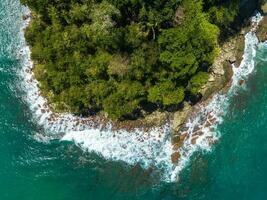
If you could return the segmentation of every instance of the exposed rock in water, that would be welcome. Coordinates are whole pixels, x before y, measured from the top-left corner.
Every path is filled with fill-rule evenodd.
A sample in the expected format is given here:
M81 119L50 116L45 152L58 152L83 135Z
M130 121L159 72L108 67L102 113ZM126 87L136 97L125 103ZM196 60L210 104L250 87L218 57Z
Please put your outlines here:
M210 76L208 83L204 86L200 92L202 95L202 101L204 101L208 99L213 94L221 90L226 87L231 80L233 72L232 69L232 64L233 64L237 67L239 67L240 63L241 63L244 51L245 42L244 35L245 34L249 31L248 27L241 29L239 34L237 34L224 43L221 47L221 51L220 53L215 60L210 70L211 71Z
M220 58L222 59L218 62L214 63L214 64L211 69L212 72L211 72L209 80L207 84L203 86L203 87L200 92L202 96L202 101L204 101L211 97L211 95L219 91L226 86L227 83L231 80L232 74L232 67L228 60L228 58Z
M176 164L180 158L181 156L179 152L174 152L171 156L172 163Z
M245 82L245 80L241 79L240 81L239 79L239 84L240 86L244 84Z
M180 150L178 149L182 147L185 140L188 135L188 133L186 132L180 135L176 135L172 138L173 150L175 151Z
M182 110L180 111L178 111L173 114L173 118L171 122L171 127L174 132L177 132L183 124L187 118L191 110L191 106L187 103L184 103L184 106Z
M199 137L195 137L191 140L191 144L195 145L198 138Z
M219 55L218 55L210 69L210 77L207 84L201 89L202 99L199 105L206 106L204 105L208 102L212 95L220 91L227 91L231 83L233 72L233 66L234 64L237 68L240 64L244 53L245 41L244 35L250 30L250 27L245 27L237 34L228 39L221 47L221 51ZM195 127L192 134L192 138L189 138L190 133L186 129L185 123L189 116L193 118L192 114L199 112L196 106L185 105L183 110L174 113L172 118L171 125L173 131L172 136L173 153L171 158L173 163L178 163L181 156L180 150L183 148L185 141L186 140L190 139L190 144L195 145L198 139L203 133L201 127L207 128L211 131L215 131L213 125L218 121L211 113L207 114L206 118L200 126ZM238 83L242 86L245 83L243 79ZM210 144L214 141L209 138L209 142Z

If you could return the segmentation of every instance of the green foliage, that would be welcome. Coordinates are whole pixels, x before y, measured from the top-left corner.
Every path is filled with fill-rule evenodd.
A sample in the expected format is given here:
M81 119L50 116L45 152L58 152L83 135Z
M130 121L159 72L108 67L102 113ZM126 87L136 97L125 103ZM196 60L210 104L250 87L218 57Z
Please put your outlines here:
M237 14L239 1L205 0L171 0L167 1L157 0L152 1L148 0L139 1L135 0L50 0L20 0L32 9L34 18L25 35L32 51L32 58L35 63L35 76L39 80L42 91L58 109L78 113L85 113L89 110L102 110L114 119L122 118L140 109L147 103L162 107L182 103L185 97L185 93L197 94L202 85L206 83L208 76L205 72L212 63L218 52L218 44L219 28L227 28L232 22Z
M112 119L116 119L126 114L131 113L135 110L138 109L139 105L143 98L145 94L144 88L143 87L140 83L136 82L124 82L117 84L116 89L116 90L105 99L103 103L104 110L107 112Z
M175 87L175 84L169 81L165 81L167 82L160 83L149 89L148 94L149 92L148 99L148 100L155 103L159 103L163 102L163 104L167 106L169 105L173 105L178 104L182 102L184 98L184 88L180 87Z
M200 72L198 73L190 79L189 83L188 88L192 94L197 94L198 92L204 84L206 84L209 78L209 74L204 72Z
M221 31L228 31L228 29L230 25L235 19L236 16L238 15L240 3L240 0L233 0L229 1L226 0L222 1L204 0L205 5L208 9L207 10L210 21L218 26L223 30Z

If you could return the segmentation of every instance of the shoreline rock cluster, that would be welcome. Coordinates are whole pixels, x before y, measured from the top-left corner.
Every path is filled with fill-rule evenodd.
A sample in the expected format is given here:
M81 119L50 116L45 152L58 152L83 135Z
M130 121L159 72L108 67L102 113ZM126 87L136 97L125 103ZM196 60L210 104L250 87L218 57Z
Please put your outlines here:
M244 46L244 34L248 31L245 27L239 34L237 34L224 43L221 47L221 51L215 60L214 63L210 69L210 76L207 84L203 86L200 92L202 94L202 98L198 105L206 101L216 93L224 88L227 91L227 85L229 86L233 72L232 71L232 65L239 66L242 59ZM192 105L185 101L179 110L175 112L160 111L158 110L148 114L146 113L143 118L138 119L134 120L114 121L109 120L105 114L106 113L100 113L95 116L84 117L80 117L83 122L88 121L86 120L94 121L96 125L100 123L108 124L112 124L113 130L123 130L130 131L134 129L141 129L148 130L157 127L161 127L168 123L170 124L172 130L175 132L179 131L179 129L187 119L190 113L194 110ZM265 18L259 27L264 27L258 31L259 37L264 42L267 38L267 34L264 34L263 30L267 28L267 18ZM52 120L61 114L56 112L55 112L50 104L46 104L45 108L42 108L42 113L45 113L51 111L54 113L50 121L54 121ZM23 15L23 20L28 20L32 17L31 14ZM32 70L26 73L35 73ZM41 93L37 95L42 95Z
M232 66L237 67L240 65L244 51L244 35L248 32L249 27L244 28L237 34L221 45L221 52L210 69L210 77L208 83L201 88L202 99L200 102L193 106L185 102L180 110L172 113L168 112L163 112L157 111L145 116L144 118L132 121L123 121L111 122L104 114L83 118L78 116L75 120L74 126L81 127L91 127L103 129L111 126L113 131L120 130L125 130L130 132L134 130L143 130L144 132L148 132L153 128L157 127L158 131L168 123L172 131L172 137L173 153L171 157L172 163L177 163L177 162L181 156L177 150L183 146L185 141L189 140L192 145L196 144L197 139L204 134L201 128L205 128L213 132L214 128L213 126L218 120L211 111L208 112L200 124L188 133L188 127L185 126L185 123L188 119L193 118L196 113L211 100L212 96L220 91L226 92L231 84L231 80L233 72L232 70ZM264 18L257 29L257 35L261 41L265 41L267 38L267 17ZM40 108L43 114L52 112L48 120L52 123L56 121L60 114L52 111L51 107L46 103L44 108ZM28 15L23 16L23 20L27 20L32 17ZM217 143L213 138L208 139L210 143ZM240 80L240 85L244 84L244 80ZM30 69L27 73L34 75ZM40 91L37 95L41 95Z
M172 128L174 132L178 133L184 124L184 123L190 116L199 111L199 107L201 107L209 102L213 95L222 90L226 92L231 84L231 80L233 73L232 69L232 65L239 66L241 62L244 51L244 36L247 31L248 30L244 29L238 34L231 38L227 41L221 46L221 50L219 54L215 60L214 63L210 69L210 76L209 80L206 85L203 86L200 92L202 95L202 100L194 106L187 105L185 109L174 113L172 121ZM175 139L175 134L174 137Z
M186 141L190 141L191 145L195 145L198 138L199 138L204 134L203 130L205 129L211 132L214 132L214 125L220 120L214 116L213 112L217 112L212 110L205 113L202 120L200 120L198 125L194 126L193 130L189 130L189 128L185 123L191 119L194 119L196 114L199 113L200 109L208 105L209 101L212 99L213 95L221 91L226 93L231 85L233 72L233 67L239 67L241 63L244 52L245 40L244 35L250 30L255 33L261 42L267 41L267 16L264 16L262 20L259 25L255 23L251 23L249 26L244 28L237 34L224 43L221 47L221 51L219 55L216 59L211 69L210 78L207 84L202 88L201 92L203 96L202 100L198 104L184 110L178 112L173 116L177 116L177 118L174 117L172 125L173 131L172 139L173 149L173 153L171 157L173 164L177 164L181 156L180 150L183 146ZM217 142L217 139L209 136L207 138L209 145ZM242 79L237 83L242 86L246 81ZM180 123L175 123L178 121Z

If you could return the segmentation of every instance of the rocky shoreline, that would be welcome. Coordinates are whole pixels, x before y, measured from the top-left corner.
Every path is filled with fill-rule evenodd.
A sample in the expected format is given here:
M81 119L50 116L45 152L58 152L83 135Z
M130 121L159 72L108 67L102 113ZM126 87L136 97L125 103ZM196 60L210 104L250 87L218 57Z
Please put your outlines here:
M203 96L202 100L197 104L193 106L187 106L184 110L176 112L174 115L171 126L173 131L172 140L173 148L172 161L174 164L179 162L179 160L182 156L180 151L183 147L185 142L188 141L193 145L195 145L198 138L202 137L206 132L202 130L206 130L210 132L214 132L214 125L220 120L217 115L223 115L223 111L219 113L211 109L202 114L202 119L198 122L199 124L193 127L193 130L189 130L189 128L185 122L192 121L201 110L201 109L206 107L212 99L214 95L221 91L222 93L226 93L231 85L233 72L233 68L238 68L240 65L243 58L244 53L245 41L245 34L251 31L256 34L260 41L263 42L267 40L267 18L265 15L259 24L253 22L248 26L244 28L237 34L224 43L221 47L221 51L219 55L216 59L211 69L210 78L207 84L202 88L201 92ZM208 145L211 145L213 143L217 143L216 137L211 136L207 136ZM237 82L241 86L245 84L245 80L241 79Z
M141 118L136 120L110 121L107 116L103 113L87 117L77 117L81 120L76 120L76 125L83 124L94 124L93 127L96 127L101 124L101 127L104 127L112 125L113 130L120 130L131 131L135 129L141 129L146 132L152 128L164 126L168 122L174 132L178 132L180 128L192 112L196 112L194 108L203 103L209 100L212 96L214 94L227 86L231 80L232 74L232 68L231 64L237 63L241 64L240 63L242 59L244 43L244 33L241 33L236 36L232 38L225 42L221 48L221 52L210 69L210 76L209 80L207 84L203 86L200 92L203 96L201 101L197 105L191 106L188 102L184 102L181 109L176 112L159 111L155 111L149 114L145 114L144 118ZM54 108L47 101L44 106L38 105L41 110L42 114L48 113ZM48 120L52 123L62 114L52 111L53 113ZM34 68L28 69L25 71L30 75L34 75ZM28 20L32 17L29 15L23 16L23 20ZM28 82L30 85L34 80L34 76ZM40 90L38 96L42 96L41 92Z
M145 130L145 132L152 128L164 126L166 123L170 124L171 128L174 132L178 132L181 127L192 112L196 112L197 108L199 104L205 104L213 95L222 90L227 91L227 86L229 86L231 81L232 73L232 65L239 66L241 62L244 50L244 36L248 31L250 26L249 26L242 29L239 33L225 41L220 47L221 51L215 60L213 65L209 69L210 73L210 77L208 83L202 87L200 92L202 96L202 100L196 104L198 105L191 105L187 102L184 102L181 106L180 110L174 112L160 111L158 110L151 113L145 113L143 118L138 119L134 120L112 121L109 120L105 113L100 113L94 116L84 117L78 117L82 120L77 120L76 124L82 123L87 125L89 120L91 125L94 121L94 128L101 124L101 127L110 126L111 124L114 130L120 130L131 131L135 129L141 129ZM264 32L267 28L267 18L265 17L262 21L257 32L258 37L261 41L265 41L267 38L267 34ZM53 113L48 120L52 122L61 114L53 110L53 106L47 102L41 110L43 114L50 112L52 109ZM24 21L30 20L32 18L31 13L23 16ZM34 67L30 70L25 71L30 74L34 74ZM33 81L34 77L28 82L30 83ZM41 92L37 95L42 95ZM239 83L242 84L242 81Z
M28 65L24 71L27 84L33 85L36 105L32 105L32 109L37 113L40 124L44 124L52 130L63 134L67 131L81 131L89 129L109 130L113 131L113 138L122 131L130 132L129 134L139 131L148 135L137 137L138 142L144 143L145 138L150 138L150 134L151 130L158 130L154 139L160 143L164 142L163 138L166 137L165 130L167 125L171 133L171 143L172 147L171 162L176 165L182 156L181 148L191 147L197 143L199 138L205 137L208 146L217 142L217 138L213 136L214 126L219 119L216 112L211 109L207 109L202 115L197 126L193 126L192 131L186 122L193 121L197 114L212 101L213 96L219 92L227 92L231 84L233 72L233 67L237 67L240 65L244 52L245 41L244 36L250 30L257 29L257 34L260 34L259 38L267 36L267 19L265 16L258 28L254 23L244 28L237 34L221 45L221 52L210 69L210 77L208 83L202 87L201 93L203 97L200 102L193 106L188 103L184 103L181 110L173 113L157 111L145 116L143 119L132 121L122 121L112 122L103 114L98 115L85 118L68 114L53 112L51 107L43 97L38 87L38 83L34 77L32 60ZM30 24L31 15L29 14L22 18ZM244 84L244 80L240 80L239 85ZM211 132L206 135L205 131Z
M232 65L239 66L241 62L244 51L244 36L250 29L251 25L242 29L239 33L232 37L222 44L220 48L221 50L210 69L210 76L209 80L207 84L203 86L200 92L202 94L202 98L200 102L193 106L186 102L183 103L182 107L179 111L171 113L166 111L162 112L160 111L156 111L150 114L146 114L144 118L134 120L114 121L110 121L104 113L101 113L97 115L88 117L80 117L81 120L76 120L77 127L80 123L86 125L94 123L93 127L97 127L100 123L102 128L112 125L113 130L120 130L131 131L135 129L141 129L146 132L152 128L164 126L168 122L174 133L178 132L188 118L193 113L197 112L199 105L204 105L210 100L213 95L222 90L226 91L230 84L233 72L232 71ZM267 18L265 17L260 24L257 34L261 41L265 41L267 38L266 30L267 28ZM42 114L50 112L52 108L47 102L42 109L40 106ZM49 119L52 123L58 116L59 118L60 113L53 112ZM29 20L32 16L29 14L23 16L23 20ZM25 71L30 74L34 73L32 68L32 70ZM29 83L30 83L34 80L30 80ZM244 83L241 80L240 84ZM37 95L42 95L41 92Z

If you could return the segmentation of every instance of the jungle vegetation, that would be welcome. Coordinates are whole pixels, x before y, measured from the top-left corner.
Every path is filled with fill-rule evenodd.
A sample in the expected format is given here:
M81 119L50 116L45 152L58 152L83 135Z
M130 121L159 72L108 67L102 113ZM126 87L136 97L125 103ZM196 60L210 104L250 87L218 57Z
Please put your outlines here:
M165 109L179 105L190 96L198 95L201 86L207 82L209 77L208 70L219 51L218 43L220 36L229 30L240 9L240 0L91 0L20 0L32 10L33 19L25 34L26 39L31 48L31 56L35 64L34 72L43 93L56 108L57 110L68 111L78 114L86 115L103 111L112 119L121 119L130 118L143 109Z

